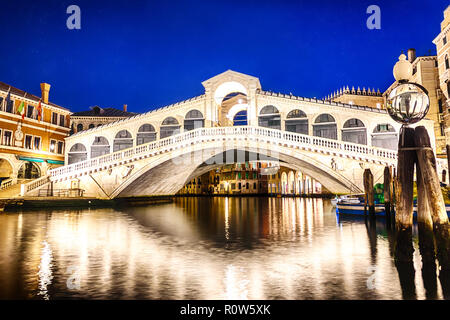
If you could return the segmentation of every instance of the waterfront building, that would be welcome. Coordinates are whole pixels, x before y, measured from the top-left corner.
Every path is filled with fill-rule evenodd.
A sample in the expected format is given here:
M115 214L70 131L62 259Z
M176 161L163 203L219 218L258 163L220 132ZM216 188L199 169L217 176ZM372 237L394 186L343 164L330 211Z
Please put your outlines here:
M127 109L127 105L125 104L122 110L110 107L106 108L102 108L98 106L91 107L90 110L72 113L71 116L71 134L75 133L80 132L84 130L90 129L113 122L128 118L137 114L138 113L128 112Z
M442 97L442 108L444 113L443 118L447 149L450 144L450 99L450 43L449 45L450 37L450 5L444 12L444 19L441 23L440 28L440 32L432 42L436 45L437 55L437 66L439 77L439 93Z
M334 92L325 98L327 99L325 100L343 103L351 105L367 106L372 108L383 109L385 108L385 101L382 94L378 88L375 92L374 88L370 89L369 87L366 91L366 87L361 88L352 86L350 90L348 85Z
M20 189L20 183L47 175L48 170L64 164L65 140L69 133L70 111L49 101L50 84L41 83L41 98L35 95L0 81L0 176L1 186L0 196L8 195L7 190Z

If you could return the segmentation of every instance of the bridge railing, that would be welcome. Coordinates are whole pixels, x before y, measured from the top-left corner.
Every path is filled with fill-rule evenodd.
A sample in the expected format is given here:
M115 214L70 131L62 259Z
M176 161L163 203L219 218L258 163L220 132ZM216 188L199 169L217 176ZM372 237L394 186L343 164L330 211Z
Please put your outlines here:
M261 127L238 126L236 127L222 127L200 128L144 144L91 159L57 168L49 171L50 176L54 178L72 174L82 171L100 168L122 160L126 160L133 157L171 149L182 143L188 142L197 143L204 139L210 140L222 137L252 137L283 144L300 145L312 149L326 151L354 156L367 156L372 159L393 162L397 157L396 151L347 142L295 133Z

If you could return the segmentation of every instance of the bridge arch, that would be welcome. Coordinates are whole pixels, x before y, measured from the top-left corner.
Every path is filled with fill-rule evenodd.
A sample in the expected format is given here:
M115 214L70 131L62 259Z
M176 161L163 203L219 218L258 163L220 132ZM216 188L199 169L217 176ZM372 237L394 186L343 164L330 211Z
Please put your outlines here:
M286 146L275 146L270 144L263 148L260 146L256 147L250 142L238 147L224 149L223 141L210 141L207 145L197 144L176 149L170 153L161 155L130 174L130 176L113 190L109 197L123 197L144 195L175 194L188 182L206 172L219 168L227 163L208 163L223 153L239 151L252 154L252 160L263 157L272 161L279 161L281 165L296 171L302 171L305 175L312 176L327 189L334 193L357 192L361 191L358 187L338 171L329 169L328 160L312 158L305 150L298 149L294 151ZM232 163L241 162L235 159Z
M397 150L398 146L398 134L395 128L390 124L386 123L382 123L375 126L372 132L371 136L371 140L372 146L394 150Z
M366 127L363 122L359 119L355 118L351 118L344 122L342 130L342 141L349 142L367 145L367 131Z
M285 122L285 130L291 132L292 132L309 135L309 122L306 113L299 109L294 109L290 111L289 111L286 117Z
M325 113L318 115L315 119L313 125L313 135L319 137L337 140L337 124L335 118L331 115L327 113Z
M69 165L75 163L87 160L87 150L83 143L76 143L69 149L68 156L68 163Z
M140 126L136 135L136 145L139 145L154 141L156 140L157 136L157 134L154 126L148 123L145 123Z
M115 136L113 143L113 152L115 152L133 147L133 138L131 134L128 130L124 129L118 132Z
M191 109L193 110L188 111L184 119L184 130L187 131L193 130L195 129L204 127L204 120L205 122L204 116L202 112L196 109Z
M262 127L266 127L268 128L281 130L281 117L278 108L272 105L265 105L260 111L258 117L258 125Z
M102 136L95 136L94 140L91 146L91 159L94 158L102 156L110 153L110 145L108 139Z
M180 133L180 126L179 122L175 117L169 116L164 119L161 124L160 129L160 138L164 138Z
M225 97L231 93L241 93L246 95L247 96L248 95L248 91L246 87L241 83L236 81L228 81L221 84L215 89L214 94L214 99L217 105L221 104Z

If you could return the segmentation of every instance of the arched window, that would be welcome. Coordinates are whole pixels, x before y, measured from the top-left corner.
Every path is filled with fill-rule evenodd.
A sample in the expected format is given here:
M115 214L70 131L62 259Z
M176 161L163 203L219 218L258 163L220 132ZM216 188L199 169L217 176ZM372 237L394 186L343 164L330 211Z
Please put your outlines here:
M314 136L326 138L331 139L337 139L337 125L336 125L334 117L328 114L322 114L317 117L313 126L313 134Z
M285 129L286 131L298 133L303 134L308 134L308 120L306 114L302 111L298 109L297 109L290 111L287 115L285 122Z
M136 145L139 145L147 143L156 140L156 132L154 127L150 124L142 124L138 130L136 141Z
M180 133L180 126L178 121L173 117L169 117L165 118L161 125L160 132L160 138L164 138Z
M398 135L395 130L393 126L389 124L378 124L372 134L372 146L394 150L398 150Z
M204 118L202 113L198 110L191 110L186 114L184 122L184 130L188 131L191 130L204 127Z
M446 69L449 69L450 67L448 56L447 54L445 57L445 65Z
M28 162L23 163L19 169L17 178L20 179L36 179L40 177L40 170L38 166L35 163L27 161Z
M87 152L86 148L83 144L79 143L77 143L71 147L68 154L68 164L71 164L87 160Z
M115 152L133 147L133 140L132 136L130 132L124 129L118 132L115 137L113 145L113 152Z
M365 127L362 121L358 119L354 118L347 120L344 124L342 131L342 139L343 141L361 144L367 145L367 132Z
M95 124L91 124L93 123L89 124L89 128L88 126L89 129L95 128Z
M268 128L281 130L281 120L280 115L278 110L275 106L270 105L263 107L260 112L260 114L258 118L258 122L259 126Z
M94 138L94 141L91 147L91 158L95 158L110 153L110 146L108 141L105 137L99 136L98 136Z
M247 117L247 112L246 110L242 110L237 113L236 114L233 119L233 126L244 126L248 124Z
M83 131L83 124L79 123L77 126L77 132L79 132Z

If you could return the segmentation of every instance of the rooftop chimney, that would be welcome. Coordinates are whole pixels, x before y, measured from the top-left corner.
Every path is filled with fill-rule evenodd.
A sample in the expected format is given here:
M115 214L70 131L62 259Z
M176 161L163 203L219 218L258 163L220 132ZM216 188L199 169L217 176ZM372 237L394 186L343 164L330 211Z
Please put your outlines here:
M408 57L408 61L412 63L415 61L416 57L416 50L413 48L409 49L408 49L407 53Z
M127 112L127 104L124 104L123 107L123 111L126 112Z
M44 103L48 104L49 100L49 92L51 85L47 83L42 83L40 84L41 90L41 96L42 100Z

